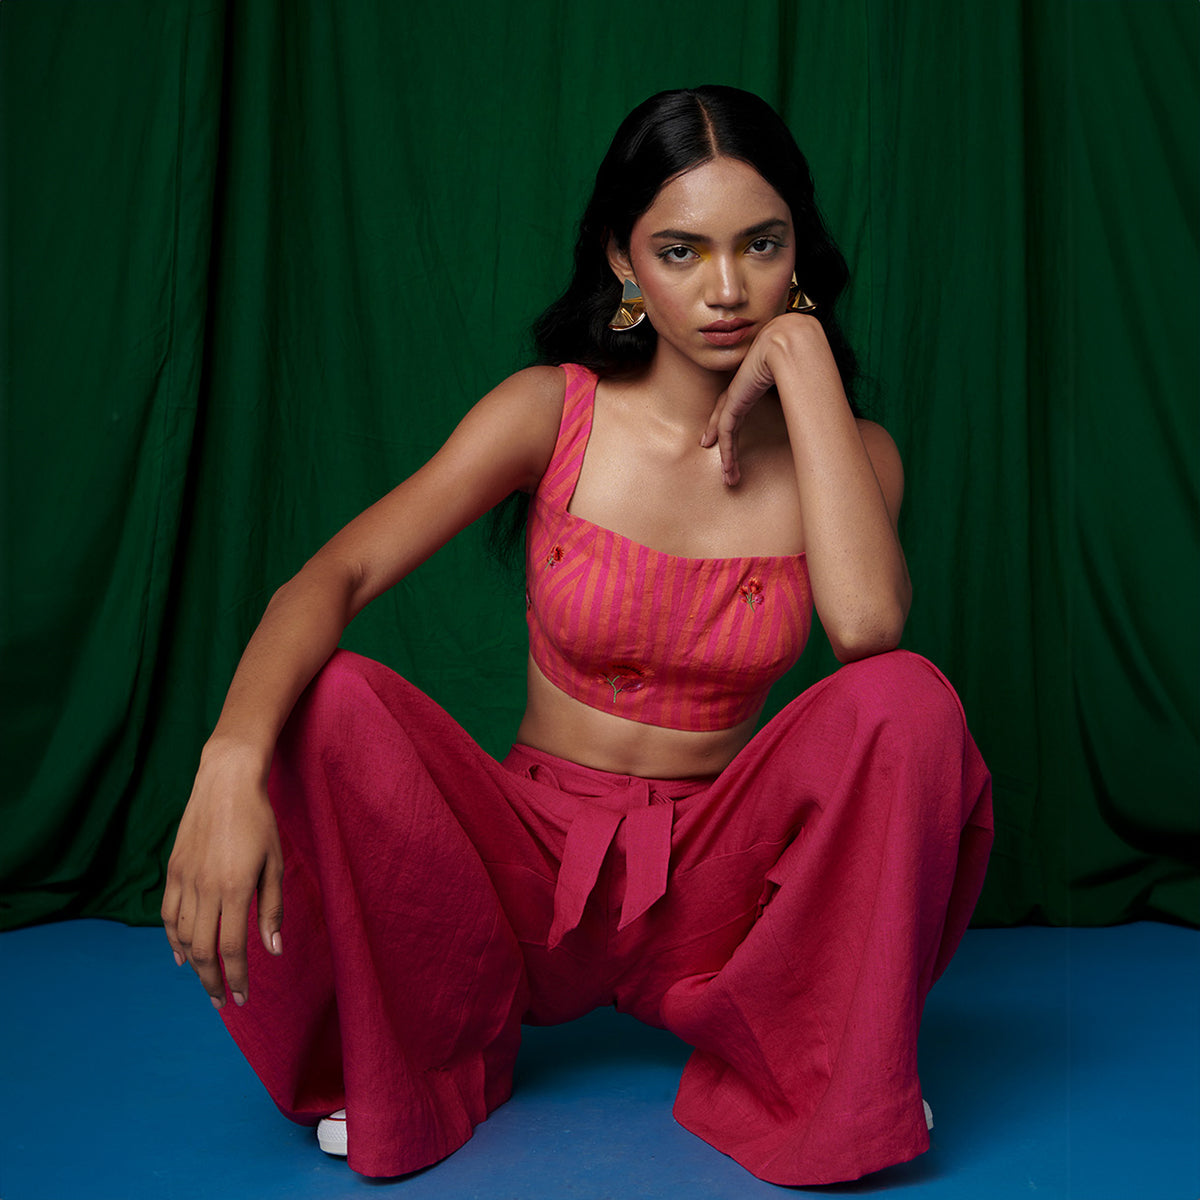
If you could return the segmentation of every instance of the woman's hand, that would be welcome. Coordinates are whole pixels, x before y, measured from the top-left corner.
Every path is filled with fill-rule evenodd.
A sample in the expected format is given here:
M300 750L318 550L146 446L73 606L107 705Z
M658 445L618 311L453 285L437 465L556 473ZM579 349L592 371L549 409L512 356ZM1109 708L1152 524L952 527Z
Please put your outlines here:
M740 481L737 446L739 428L754 405L777 384L777 372L792 366L798 367L815 356L823 356L825 365L836 370L822 326L815 317L797 313L786 313L772 319L758 333L728 387L718 398L701 441L703 447L719 446L724 483L732 487Z
M266 792L264 767L254 754L209 743L203 754L191 796L183 815L168 868L161 916L178 965L189 962L218 1010L227 1002L221 964L234 1002L242 1006L248 997L247 928L251 899L257 892L259 934L268 952L281 955L283 857L275 819Z

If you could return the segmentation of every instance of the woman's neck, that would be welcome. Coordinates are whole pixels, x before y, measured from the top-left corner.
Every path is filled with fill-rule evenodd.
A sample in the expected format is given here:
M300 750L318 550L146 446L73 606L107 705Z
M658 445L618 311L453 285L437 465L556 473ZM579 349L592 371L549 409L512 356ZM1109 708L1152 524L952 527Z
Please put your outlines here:
M698 438L708 421L718 397L725 389L733 376L732 372L713 372L702 367L660 342L652 359L637 379L638 390L644 392L644 405L666 423L680 423L696 428Z

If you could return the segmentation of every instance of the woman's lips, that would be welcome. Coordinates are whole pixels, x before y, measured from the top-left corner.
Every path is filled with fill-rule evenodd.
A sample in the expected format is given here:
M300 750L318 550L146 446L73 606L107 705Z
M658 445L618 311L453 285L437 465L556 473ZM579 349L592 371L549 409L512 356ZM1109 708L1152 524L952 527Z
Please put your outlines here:
M709 344L720 347L729 347L737 345L747 337L753 328L753 322L742 320L732 320L715 322L700 330L701 334Z

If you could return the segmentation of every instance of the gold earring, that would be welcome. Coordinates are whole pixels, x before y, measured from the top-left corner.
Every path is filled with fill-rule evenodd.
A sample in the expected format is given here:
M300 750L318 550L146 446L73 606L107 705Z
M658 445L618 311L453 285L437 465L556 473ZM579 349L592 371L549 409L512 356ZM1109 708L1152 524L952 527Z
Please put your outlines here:
M798 283L795 271L793 271L787 302L787 311L803 313L813 313L818 305L806 295Z
M642 294L637 284L631 279L624 279L621 301L608 327L615 331L624 331L634 328L645 319L645 308Z

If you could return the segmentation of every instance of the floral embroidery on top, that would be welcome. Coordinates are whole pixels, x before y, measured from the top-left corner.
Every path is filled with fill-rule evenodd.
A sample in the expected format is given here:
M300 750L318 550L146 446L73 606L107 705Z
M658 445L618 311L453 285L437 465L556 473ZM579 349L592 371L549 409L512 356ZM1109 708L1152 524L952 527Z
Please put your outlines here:
M644 673L642 669L632 664L614 664L608 668L608 673L602 676L603 680L613 689L613 700L622 692L635 692L641 690L644 685Z
M739 593L752 610L763 602L762 587L761 581L756 577L751 577L739 589Z
M564 552L560 546L555 544L550 551L545 560L545 565L549 567L554 567L564 559Z

